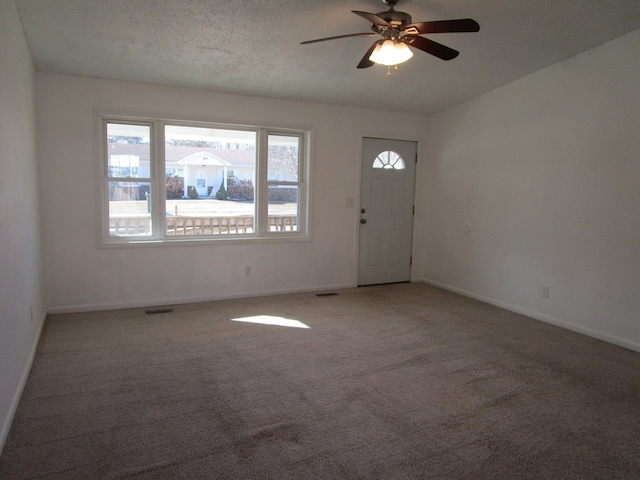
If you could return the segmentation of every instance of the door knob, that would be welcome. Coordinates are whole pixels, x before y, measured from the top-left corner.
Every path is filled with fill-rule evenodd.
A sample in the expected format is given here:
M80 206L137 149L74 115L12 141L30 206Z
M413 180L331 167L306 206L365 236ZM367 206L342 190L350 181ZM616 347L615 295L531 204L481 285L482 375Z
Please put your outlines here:
M367 220L363 218L360 220L361 225L362 224L366 224L367 222Z

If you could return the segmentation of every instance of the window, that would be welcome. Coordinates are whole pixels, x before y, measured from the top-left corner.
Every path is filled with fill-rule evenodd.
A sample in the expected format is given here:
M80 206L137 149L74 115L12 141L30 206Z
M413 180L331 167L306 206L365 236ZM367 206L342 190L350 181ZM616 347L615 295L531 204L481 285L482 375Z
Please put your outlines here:
M405 165L403 160L401 156L397 153L393 151L388 150L381 153L377 156L372 165L374 169L390 169L401 170L405 169Z
M105 243L135 243L149 241L182 241L257 238L282 238L305 237L307 232L308 184L306 179L308 132L176 122L152 119L132 120L128 118L103 117L103 143L105 147L102 194L104 206L103 238Z
M300 161L300 137L295 135L275 134L268 134L267 174L268 194L268 210L269 228L278 231L296 231L297 223L295 215L291 215L291 210L288 205L298 205L299 193Z
M106 190L108 210L109 235L118 236L148 237L152 235L152 222L150 211L145 207L147 198L151 191L150 159L151 155L151 126L147 124L133 124L107 123L106 128L106 147L107 151L106 160Z

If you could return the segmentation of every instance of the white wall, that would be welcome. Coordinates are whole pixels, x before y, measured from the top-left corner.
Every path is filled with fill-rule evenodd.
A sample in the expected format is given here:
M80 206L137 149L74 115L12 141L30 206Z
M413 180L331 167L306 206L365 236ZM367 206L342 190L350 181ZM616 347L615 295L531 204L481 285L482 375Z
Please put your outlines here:
M102 80L47 73L37 73L38 134L39 153L42 178L44 256L46 276L46 298L49 311L73 310L161 304L285 292L321 290L356 285L356 240L358 229L357 207L345 207L345 197L357 197L361 143L364 134L421 140L425 118L377 111L218 93L207 91ZM299 242L165 246L99 249L96 232L99 213L97 135L93 119L94 111L103 109L110 112L197 119L242 124L313 129L311 241ZM252 276L244 277L244 265L252 265Z
M430 118L430 129L424 156L429 160L420 180L425 207L421 209L423 247L420 252L422 277L427 281L640 351L640 118L640 34L639 30L510 84ZM549 298L542 298L543 286L550 287Z
M0 452L6 439L16 406L30 367L42 324L44 308L43 304L38 217L38 201L35 131L34 71L14 5L13 0L0 0Z

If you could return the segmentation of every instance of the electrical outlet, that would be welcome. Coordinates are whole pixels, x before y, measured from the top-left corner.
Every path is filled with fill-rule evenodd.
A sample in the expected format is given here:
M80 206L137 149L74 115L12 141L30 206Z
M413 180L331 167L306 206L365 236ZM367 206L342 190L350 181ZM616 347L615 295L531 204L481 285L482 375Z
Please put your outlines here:
M545 285L545 286L542 287L542 297L545 298L549 298L550 292L550 287Z
M244 269L244 274L247 278L248 277L252 275L252 267L250 266L245 266Z

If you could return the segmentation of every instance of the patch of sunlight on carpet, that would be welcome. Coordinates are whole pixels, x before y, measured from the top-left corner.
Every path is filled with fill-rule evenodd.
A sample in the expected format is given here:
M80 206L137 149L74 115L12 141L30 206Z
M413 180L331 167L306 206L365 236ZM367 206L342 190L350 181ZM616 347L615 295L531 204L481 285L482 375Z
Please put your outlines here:
M241 322L261 324L297 328L302 328L306 329L310 328L310 327L298 320L281 317L265 315L259 315L255 316L232 319L232 321Z

